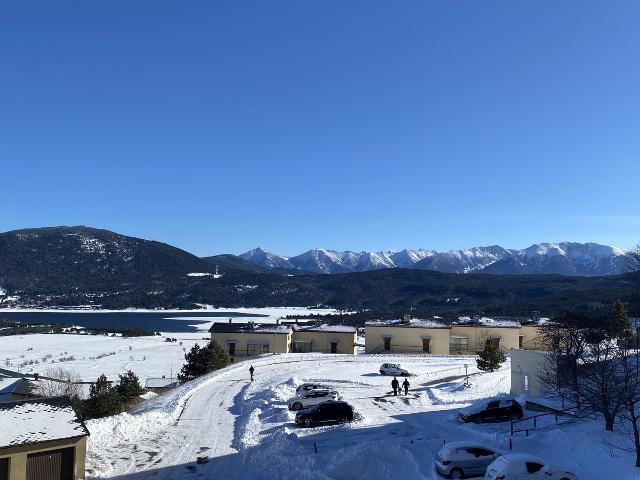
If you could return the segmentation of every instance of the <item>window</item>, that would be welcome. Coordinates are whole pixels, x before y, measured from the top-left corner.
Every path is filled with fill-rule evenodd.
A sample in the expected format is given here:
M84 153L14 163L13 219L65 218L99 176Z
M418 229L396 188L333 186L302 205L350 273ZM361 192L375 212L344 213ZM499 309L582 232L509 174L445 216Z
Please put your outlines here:
M450 339L450 350L456 352L469 351L469 342L468 337L456 336L452 336Z
M292 351L295 353L306 353L311 351L311 342L309 341L294 341L292 345Z
M523 347L523 341L524 337L523 335L519 335L519 349L522 349Z
M391 342L390 344L391 338L389 337L384 337L384 350L386 351L390 351L391 347Z
M475 452L477 456L481 457L492 456L494 455L494 452L490 450L481 448L477 448Z
M539 463L535 462L526 462L525 464L527 472L528 474L536 473L542 469L543 465Z
M330 342L330 353L334 353L333 354L337 353L337 342L333 341L334 342Z
M229 356L234 356L235 352L235 343L228 343L228 352Z
M430 353L430 339L428 338L423 338L422 341L423 352L428 353Z
M491 337L490 339L494 346L499 348L500 344L500 338L498 337Z
M267 344L260 345L258 344L248 344L247 349L249 357L250 356L254 356L266 353L269 353L269 345Z
M496 400L488 403L487 407L488 409L492 409L499 408L500 401Z

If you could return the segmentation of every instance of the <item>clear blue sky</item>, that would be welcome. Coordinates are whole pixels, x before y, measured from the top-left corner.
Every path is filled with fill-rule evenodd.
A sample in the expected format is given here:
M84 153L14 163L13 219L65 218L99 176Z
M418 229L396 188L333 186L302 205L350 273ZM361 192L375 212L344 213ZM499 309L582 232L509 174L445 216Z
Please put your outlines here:
M493 244L517 248L541 241L592 241L630 247L640 240L640 3L636 1L305 1L32 1L10 0L0 3L0 229L83 224L170 243L200 255L241 252L258 245L283 254L295 254L313 247L360 250L415 248L447 249Z

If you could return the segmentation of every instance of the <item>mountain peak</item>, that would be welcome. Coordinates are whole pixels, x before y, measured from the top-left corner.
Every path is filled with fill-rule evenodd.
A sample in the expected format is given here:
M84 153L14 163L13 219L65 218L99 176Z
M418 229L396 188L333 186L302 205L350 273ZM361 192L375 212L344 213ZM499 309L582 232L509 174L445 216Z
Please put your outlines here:
M315 248L295 256L285 257L267 251L259 247L239 256L257 265L266 268L282 268L308 272L329 274L367 271L388 268L408 268L432 270L450 273L471 273L478 272L508 274L525 274L529 273L579 275L584 276L618 274L624 271L625 251L619 248L593 243L562 242L554 243L536 243L527 248L519 250L506 248L497 245L474 247L463 250L454 250L439 252L422 248L395 251L360 252Z

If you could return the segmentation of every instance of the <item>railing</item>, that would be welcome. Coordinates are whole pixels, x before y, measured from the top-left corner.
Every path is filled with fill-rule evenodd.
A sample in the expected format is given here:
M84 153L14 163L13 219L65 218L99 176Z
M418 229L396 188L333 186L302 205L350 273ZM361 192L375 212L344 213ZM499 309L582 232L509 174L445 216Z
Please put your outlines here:
M561 410L551 409L551 411L515 420L511 420L510 430L512 436L517 433L524 433L528 437L530 431L538 430L549 424L539 426L539 418L546 417L554 416L555 421L555 425L567 423L569 422L559 422L559 417L567 417L571 420L579 418L580 409L577 407L571 407ZM533 427L517 428L516 427L528 421L533 421ZM595 414L593 411L589 414Z
M422 353L427 354L431 353L431 347L428 352L424 350L422 345L418 346L397 346L390 345L389 349L385 349L385 345L381 344L376 347L368 353L372 354L376 354L380 353L389 354L412 353L417 354Z

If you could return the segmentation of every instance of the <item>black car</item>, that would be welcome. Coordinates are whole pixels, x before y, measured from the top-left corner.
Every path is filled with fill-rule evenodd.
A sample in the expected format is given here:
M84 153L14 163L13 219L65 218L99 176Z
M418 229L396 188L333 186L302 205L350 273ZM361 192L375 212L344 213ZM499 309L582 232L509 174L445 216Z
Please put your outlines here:
M349 422L353 421L354 415L353 408L348 403L340 401L327 401L307 409L302 410L297 413L295 419L296 424L306 427L311 427L323 424L331 424Z
M460 410L459 415L460 420L464 422L484 423L495 422L501 422L523 418L523 410L520 404L514 399L510 397L497 397L478 401L467 407Z

